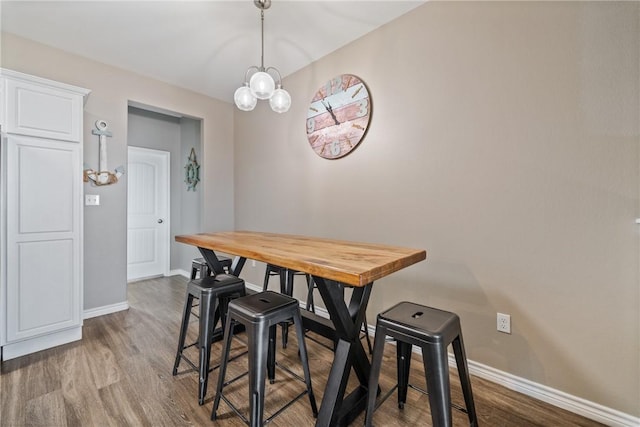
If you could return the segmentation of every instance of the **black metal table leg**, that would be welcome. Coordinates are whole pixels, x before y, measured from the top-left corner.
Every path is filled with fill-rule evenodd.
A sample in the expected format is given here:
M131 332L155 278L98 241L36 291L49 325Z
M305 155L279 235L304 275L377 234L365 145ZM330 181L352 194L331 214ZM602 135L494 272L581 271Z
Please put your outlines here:
M370 369L370 362L359 339L360 327L364 318L373 283L364 286L354 288L349 305L344 302L344 289L342 284L313 276L334 326L337 342L334 358L317 421L316 426L327 427L332 426L346 426L352 421L366 408L368 380ZM356 373L360 384L349 396L344 396L351 369Z
M199 251L209 266L210 269L216 274L224 274L226 273L213 250L199 247ZM229 274L238 277L242 270L247 259L243 257L235 257L231 266Z
M288 283L288 279L287 275L289 270L285 268L280 267L279 275L280 281L280 292L285 295L292 296L292 289L289 288L293 285ZM281 339L282 341L282 347L283 349L287 347L288 339L288 329L290 323L286 322L281 323L282 335Z
M201 254L207 263L210 269L216 274L223 274L225 273L224 269L215 254L215 252L209 249L202 248L198 248Z

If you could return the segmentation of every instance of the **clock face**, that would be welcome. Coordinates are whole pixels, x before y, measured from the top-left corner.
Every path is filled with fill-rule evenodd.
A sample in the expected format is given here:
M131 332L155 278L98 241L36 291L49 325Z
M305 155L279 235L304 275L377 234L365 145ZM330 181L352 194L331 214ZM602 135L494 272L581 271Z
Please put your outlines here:
M358 77L347 74L342 74L326 82L315 94L309 106L306 122L307 136L312 149L321 157L329 159L336 159L344 156L353 150L363 138L369 125L371 114L371 104L369 94L365 85Z

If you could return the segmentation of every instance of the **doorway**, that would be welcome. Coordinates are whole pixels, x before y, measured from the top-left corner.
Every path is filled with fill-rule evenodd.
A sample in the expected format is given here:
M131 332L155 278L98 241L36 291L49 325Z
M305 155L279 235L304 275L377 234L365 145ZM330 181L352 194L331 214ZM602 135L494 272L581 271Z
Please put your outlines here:
M190 154L195 151L198 162L201 163L202 143L202 120L156 107L129 101L128 112L127 137L129 147L146 148L151 151L169 153L168 180L170 184L164 185L168 192L168 212L166 218L171 218L163 221L167 231L166 238L162 241L168 246L167 265L164 271L157 269L153 276L179 274L188 276L193 258L200 256L197 250L191 246L178 243L172 237L176 235L201 232L202 190L202 182L194 189L185 184L185 164L189 162ZM127 243L128 251L133 254L131 244ZM128 281L137 280L128 274ZM128 271L131 258L128 254ZM132 176L127 172L127 178ZM145 275L136 277L150 277Z
M170 153L165 151L129 146L128 151L128 194L127 217L128 221L127 230L127 281L169 274L169 270L170 190Z

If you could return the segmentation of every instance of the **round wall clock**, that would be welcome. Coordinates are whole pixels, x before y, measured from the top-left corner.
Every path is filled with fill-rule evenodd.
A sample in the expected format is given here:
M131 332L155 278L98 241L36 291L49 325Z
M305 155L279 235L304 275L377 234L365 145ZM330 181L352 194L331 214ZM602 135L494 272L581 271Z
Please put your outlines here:
M312 149L320 156L327 159L336 159L344 156L351 152L361 142L369 125L371 114L371 104L368 90L365 85L358 77L348 74L342 74L328 81L318 89L310 103L306 121L307 136Z

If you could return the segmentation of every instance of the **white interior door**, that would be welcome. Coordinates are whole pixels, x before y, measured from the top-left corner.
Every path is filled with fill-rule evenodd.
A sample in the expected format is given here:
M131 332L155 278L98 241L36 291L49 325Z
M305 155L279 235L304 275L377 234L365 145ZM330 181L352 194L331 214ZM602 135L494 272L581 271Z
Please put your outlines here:
M169 203L170 185L169 176L170 152L134 147L128 147L128 213L127 258L128 262L127 279L132 280L155 276L168 274L169 268Z

